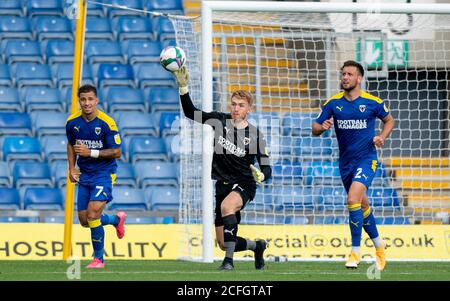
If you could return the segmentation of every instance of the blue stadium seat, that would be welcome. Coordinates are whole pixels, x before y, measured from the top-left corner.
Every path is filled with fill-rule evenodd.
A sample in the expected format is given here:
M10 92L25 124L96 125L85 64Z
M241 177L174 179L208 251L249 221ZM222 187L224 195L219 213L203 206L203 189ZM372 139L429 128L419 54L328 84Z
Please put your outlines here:
M333 215L330 215L326 216L313 216L312 219L312 224L349 224L349 220L348 216Z
M162 50L162 46L159 41L135 40L126 41L122 42L122 48L124 53L127 57L130 64L135 65L133 64L138 64L150 62L159 62L160 58L160 54Z
M114 36L109 19L105 18L91 17L87 17L86 21L85 34L85 39L90 39L90 40L94 39L107 40L113 41L114 40Z
M144 0L110 0L108 3L115 6L125 6L128 8L136 9L139 10L143 10L144 6L143 4ZM113 19L119 16L136 16L137 12L135 11L122 9L118 9L113 7L106 7L106 15L111 19Z
M3 53L5 63L12 65L19 62L31 62L43 64L44 62L38 42L32 41L22 41L10 40L7 44L5 50L4 55Z
M254 211L273 212L274 200L273 195L273 191L271 187L272 186L264 185L257 188L256 192L255 197L253 201L249 203L246 204L245 209L252 212Z
M305 216L291 216L289 215L284 217L285 219L285 224L300 225L305 225L309 223L309 219Z
M374 178L372 182L372 187L389 187L390 185L390 181L386 168L383 163L379 162L378 163L378 164Z
M281 215L265 214L257 214L250 212L245 212L245 213L242 218L241 223L241 224L256 225L269 225L274 224L281 225L286 224L286 217Z
M15 74L18 88L21 88L25 86L30 86L35 85L52 87L53 83L51 74L50 69L47 64L25 63L16 63L16 69Z
M43 220L44 223L64 224L65 217L60 215L58 216L45 216ZM74 223L75 225L75 222Z
M272 135L279 136L281 124L281 120L280 116L278 112L260 112L256 113L250 113L248 121L255 126L257 126L260 131L264 132L264 136L268 136Z
M385 187L381 188L372 188L371 186L367 192L370 204L375 207L395 207L400 206L400 202L399 197L397 191L393 188L389 188Z
M59 40L52 40L47 43L46 54L46 59L49 65L59 63L70 63L73 69L74 45L73 41ZM84 71L85 67L84 65L82 70Z
M33 40L34 38L33 32L30 23L28 19L24 17L8 16L0 16L0 40L5 39L22 39Z
M38 0L28 0L27 3L26 9L27 13L28 16L32 17L38 15L50 15L63 16L64 14L63 8L62 4L63 2L59 0L44 0L46 1Z
M10 72L8 65L2 64L0 64L0 85L2 86L6 86L13 87L13 81L11 77Z
M22 4L22 0L9 0L7 1L1 1L0 4L0 15L14 16L18 16L19 17L24 16L24 12Z
M312 123L316 118L318 114L314 113L290 112L284 114L282 123L283 133L284 136L311 136L312 127ZM329 133L330 131L325 132Z
M8 112L0 112L0 134L5 135L23 135L32 136L32 128L31 119L28 114L24 113Z
M175 40L176 38L175 31L172 22L166 17L158 16L160 17L155 17L153 20L153 30L157 40L158 40L164 44L167 40Z
M64 224L65 216L61 215L56 215L54 216L46 216L42 219L43 218L40 218L40 222L49 223L60 224ZM78 224L79 222L78 217L74 216L72 221L74 225ZM128 216L127 218L127 224L128 222Z
M137 161L144 160L149 160L168 161L165 145L163 139L158 137L132 137L129 144L129 158L134 165Z
M177 46L177 42L176 42L175 38L168 38L170 39L166 39L162 41L161 40L162 46L163 49L169 46ZM214 77L213 80L214 82Z
M119 43L114 41L93 40L86 42L86 50L87 62L90 64L106 63L123 64L125 63L125 59L122 55L121 49Z
M174 223L174 218L171 216L146 216L142 217L136 216L127 216L126 223L129 224L170 224Z
M34 188L26 188L24 196L24 210L63 210L64 204L63 198L60 190L61 189L57 188L32 187Z
M0 161L0 187L11 187L12 185L11 177L9 167L7 162Z
M168 157L171 162L175 162L175 163L180 161L180 136L178 135L170 135L165 137L164 136L165 149L166 147Z
M271 157L275 160L280 161L286 159L293 161L292 158L295 157L294 149L298 147L300 143L298 137L293 137L265 136L266 142L270 150Z
M13 178L13 182L16 188L19 188L23 186L29 186L33 185L38 186L53 187L53 181L51 175L50 169L47 163L39 162L16 162L14 165L12 174Z
M158 131L155 125L151 114L140 112L120 112L116 121L118 125L120 133L124 137L132 135L141 135L158 136Z
M21 208L20 196L18 191L14 188L8 188L0 187L0 210L20 210Z
M56 187L61 188L65 187L68 173L68 169L67 154L66 156L66 160L56 160L52 162L50 162L51 166L52 176L53 176Z
M40 16L35 18L35 22L34 25L38 40L42 41L50 39L54 39L73 40L73 36L71 28L71 24L68 19L64 17L50 16Z
M101 89L108 86L126 86L133 87L135 86L134 79L133 69L130 65L122 64L100 64L97 75L98 79L98 85Z
M341 186L335 186L331 187L322 187L321 192L323 208L326 211L332 211L335 209L343 209L347 208L347 193L343 187Z
M393 217L395 216L388 216L386 217L375 217L375 220L378 225L395 225L400 224L404 225L411 224L411 223L407 217L399 216Z
M175 135L179 133L180 129L180 113L178 112L162 112L160 118L160 127L159 132L161 133L161 137L165 137L169 135Z
M275 185L301 185L302 181L302 168L299 163L283 164L278 162L273 165L272 170L272 180Z
M126 110L146 112L147 111L144 96L141 90L128 87L112 87L108 89L106 97L106 102L108 106L108 111L112 113L116 111L124 111Z
M179 164L166 162L160 162L145 161L141 162L137 162L135 165L135 171L139 185L140 187L145 188L148 186L169 186L178 187L177 173L177 169L179 169Z
M117 161L117 175L116 180L115 187L120 186L128 186L132 188L137 188L136 178L133 166L131 163L121 162L122 161Z
M23 112L23 107L19 97L18 90L15 88L8 87L4 87L0 86L0 111L12 111Z
M136 77L138 84L139 88L144 89L147 87L158 86L164 86L175 87L175 80L173 75L162 67L160 63L155 62L151 63L146 63L133 65L136 71Z
M320 192L315 189L297 186L283 186L279 187L275 187L274 192L275 200L275 208L277 211L294 210L313 210L319 203Z
M87 2L87 15L90 17L103 17L107 16L105 14L104 6L97 4L95 4L91 2Z
M38 223L39 221L39 217L37 216L30 217L20 216L3 216L1 217L0 218L0 223Z
M65 87L71 87L73 80L73 63L62 63L56 65L56 69L55 76L58 88L62 89ZM84 63L83 68L83 76L82 80L83 84L90 84L94 85L94 80L93 75L91 71L90 65Z
M146 189L146 196L151 195L147 200L152 210L156 210L161 211L169 210L178 211L180 202L180 193L178 188L170 187L154 187L150 189Z
M63 160L67 159L67 139L65 135L52 135L50 136L44 136L42 139L42 146L44 150L45 157L49 163L53 162L55 160Z
M117 31L118 39L119 41L132 39L136 39L147 40L145 39L153 40L154 38L153 28L152 24L151 19L147 18L134 17L128 16L130 17L119 17L117 23L115 30Z
M162 111L178 111L179 113L180 107L180 98L179 94L178 89L169 87L149 87L148 99L149 107L151 112Z
M69 116L65 113L61 113L46 111L41 111L37 112L33 112L34 120L34 128L36 133L39 138L45 135L66 135L65 129L66 121Z
M36 110L48 110L61 112L65 112L65 105L60 98L60 94L59 90L55 88L41 87L28 87L25 96L25 101L26 111L29 113Z
M144 193L142 189L138 189L126 187L117 187L113 189L113 200L109 203L108 210L148 210L147 205L145 199Z
M301 158L309 158L316 159L324 157L327 158L331 157L332 151L332 138L312 137L301 137L297 140L300 144L296 144L294 148L295 155Z
M147 11L165 13L174 14L178 14L183 15L184 13L183 4L182 0L153 0L151 1L147 1L146 6L145 6Z
M339 168L339 162L337 161L332 162L323 160L324 161L312 161L307 163L305 169L306 185L319 186L327 185L334 186L338 186L342 184Z
M3 154L3 159L8 162L15 160L30 160L43 161L42 154L42 149L40 143L38 139L33 137L17 136L9 136L4 139L2 148Z

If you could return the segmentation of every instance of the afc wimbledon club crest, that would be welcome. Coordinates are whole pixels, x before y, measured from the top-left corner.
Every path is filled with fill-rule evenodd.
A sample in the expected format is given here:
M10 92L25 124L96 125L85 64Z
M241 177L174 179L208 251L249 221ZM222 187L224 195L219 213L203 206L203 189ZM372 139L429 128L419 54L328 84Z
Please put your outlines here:
M99 127L95 127L95 132L98 136L100 134L101 130L101 128Z
M360 105L359 108L360 112L364 112L366 108L366 105Z

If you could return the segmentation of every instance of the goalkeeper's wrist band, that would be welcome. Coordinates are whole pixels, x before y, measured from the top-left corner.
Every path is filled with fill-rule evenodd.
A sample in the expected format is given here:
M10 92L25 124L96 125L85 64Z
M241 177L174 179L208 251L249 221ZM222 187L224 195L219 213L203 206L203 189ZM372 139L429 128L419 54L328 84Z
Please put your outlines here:
M100 151L98 150L90 150L90 157L94 158L98 158L99 156Z
M179 91L180 95L184 95L188 93L189 89L188 91L188 86L183 86L185 87L179 87Z

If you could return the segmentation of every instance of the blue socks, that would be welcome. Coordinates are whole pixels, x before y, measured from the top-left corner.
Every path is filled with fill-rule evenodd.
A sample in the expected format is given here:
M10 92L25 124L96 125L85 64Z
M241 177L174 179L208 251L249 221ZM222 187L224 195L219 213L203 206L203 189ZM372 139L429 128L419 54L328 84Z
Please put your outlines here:
M104 249L104 235L105 237L104 229L102 223L100 219L96 219L98 220L92 220L88 221L89 227L91 230L91 238L94 251L94 257L99 259L103 261Z
M379 236L376 225L375 219L372 212L370 207L363 212L363 227L365 231L369 236L372 240L373 239Z
M115 226L118 225L119 221L119 218L115 215L108 215L102 214L101 219L101 224L104 225L110 225L110 224Z
M361 208L361 204L354 204L352 205L348 205L349 213L349 222L350 230L352 238L352 247L357 248L359 248L361 243L361 239L363 224L363 213Z

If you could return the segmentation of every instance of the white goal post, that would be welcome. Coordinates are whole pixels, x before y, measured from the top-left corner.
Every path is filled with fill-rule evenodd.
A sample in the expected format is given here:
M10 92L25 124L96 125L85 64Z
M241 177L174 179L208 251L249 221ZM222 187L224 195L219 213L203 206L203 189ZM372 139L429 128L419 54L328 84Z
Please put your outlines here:
M436 37L432 42L424 38L421 49L417 42L410 51L410 61L417 60L411 65L418 70L434 64L447 73L450 69L450 56L441 53L448 51L446 39L450 38L450 4L428 3L419 4L391 3L346 3L324 2L274 2L266 1L262 2L252 1L202 1L201 18L201 28L196 29L202 40L196 41L199 48L195 58L189 57L194 51L189 48L187 41L191 42L186 25L181 23L190 21L170 16L175 25L177 44L186 49L188 54L188 66L192 75L198 74L201 78L193 84L198 88L190 88L194 102L201 100L201 108L205 111L217 110L214 106L214 65L216 61L214 57L215 48L227 47L215 41L213 21L216 13L234 13L239 26L244 27L254 24L270 27L275 25L277 21L267 20L267 24L257 18L251 19L251 13L259 14L270 13L281 15L286 14L290 16L297 14L324 14L328 23L335 26L337 21L334 17L340 14L367 14L389 15L394 14L408 15L412 14L434 16L445 15L445 21L438 25L432 21L429 29L436 33ZM297 38L322 36L324 47L317 51L323 53L323 59L325 66L318 68L324 72L319 75L314 75L318 81L322 81L318 94L321 102L337 92L337 72L345 57L355 59L354 55L356 52L359 59L367 69L367 77L378 78L380 83L388 81L389 70L402 70L407 68L399 63L393 67L392 62L386 58L376 59L377 52L372 52L372 57L368 54L370 50L369 46L374 48L381 47L379 51L387 55L390 46L385 43L378 44L378 40L386 41L387 37L382 28L375 30L367 23L358 31L337 32L329 28L323 31L313 29L304 34L298 29L309 24L295 24L295 18L285 18L289 21L278 20L278 25L282 28L286 28L293 40ZM214 200L211 176L212 144L212 130L206 126L201 128L202 136L202 152L199 156L185 155L181 151L181 180L186 182L181 188L180 222L190 224L189 214L195 211L202 222L192 222L202 224L201 236L202 240L201 254L191 252L189 246L183 245L183 250L182 258L200 259L204 262L212 262L214 258L214 229L213 208ZM427 146L403 146L407 138L398 137L398 143L405 149L397 154L396 145L390 143L386 150L382 150L381 157L409 157L413 161L415 157L420 157L431 165L420 165L423 166L441 166L446 170L450 167L445 159L436 164L432 164L437 156L449 156L449 141L448 134L449 128L439 128L438 130L444 140L435 150L433 146L437 139L432 137L423 138L429 142ZM254 55L254 60L247 58L254 66L256 74L252 81L256 101L257 111L262 112L263 106L272 106L264 103L264 89L273 93L274 89L270 88L264 88L264 79L261 73L263 54L259 53L260 48L255 47L250 49ZM201 207L193 209L193 205L187 203L192 201L192 193L186 191L193 188L188 178L193 176L192 170L195 160L201 160ZM408 189L420 191L425 195L435 194L440 198L446 198L449 187L445 185L427 188L399 186L398 190ZM229 87L218 86L218 90L221 97L222 109L226 111L226 104ZM255 31L254 39L260 41L265 37L275 40L280 37L276 33L264 32L265 36L257 36L265 30ZM291 74L289 70L283 71L276 67L289 65L289 59L284 62L275 62L274 72ZM350 36L354 39L359 39L358 45L347 46L338 39L345 39ZM236 75L228 72L220 62L217 67L227 78ZM409 214L402 211L406 217L424 217L424 212L415 211ZM340 49L338 54L332 52L331 42L337 44L346 49ZM304 217L285 208L283 214L291 214L293 218ZM376 87L376 81L371 82L366 80L364 87ZM223 51L220 51L221 59L229 64L231 59L223 56ZM197 59L199 66L189 65L192 59ZM240 47L246 47L245 42L246 38L243 34ZM426 118L432 120L433 109L429 109L429 114ZM390 213L381 208L382 215L387 217ZM232 17L221 25L225 27L230 24ZM439 97L437 103L437 109L442 108L442 104ZM229 37L225 30L220 41ZM424 130L433 131L434 125L430 125ZM291 47L297 47L293 44L285 45L286 51ZM419 29L429 26L425 20ZM281 99L287 96L281 92L277 95ZM408 124L412 123L412 115L408 115ZM370 38L371 44L365 43L364 38ZM427 55L427 50L434 51L434 55ZM402 111L401 103L394 110ZM446 173L441 176L445 181L449 175ZM439 208L447 206L442 202L437 205ZM449 110L448 106L443 105L447 115ZM230 25L228 30L234 31L234 27ZM239 31L233 37L239 39ZM317 66L321 63L322 59L317 59ZM291 185L303 185L293 181ZM198 25L189 25L191 30ZM448 94L448 85L443 88ZM419 64L422 56L424 65ZM296 95L295 100L303 97ZM320 106L314 106L312 112ZM445 28L439 33L438 28ZM313 98L310 91L308 97ZM337 156L334 150L332 156ZM347 22L340 25L345 27ZM417 164L411 162L409 166ZM190 167L183 166L190 163ZM399 169L403 171L401 163ZM403 89L395 92L401 93ZM431 220L436 220L434 215ZM289 75L286 81L289 83ZM284 114L287 110L281 110ZM297 145L291 145L293 149ZM338 182L337 186L343 186ZM270 191L276 191L275 187ZM187 124L188 128L193 126ZM408 130L413 132L414 128ZM432 44L431 48L427 43ZM183 139L183 132L180 139ZM365 58L370 58L364 62ZM293 93L290 89L288 93ZM314 210L312 214L317 214ZM418 35L424 34L419 32Z

